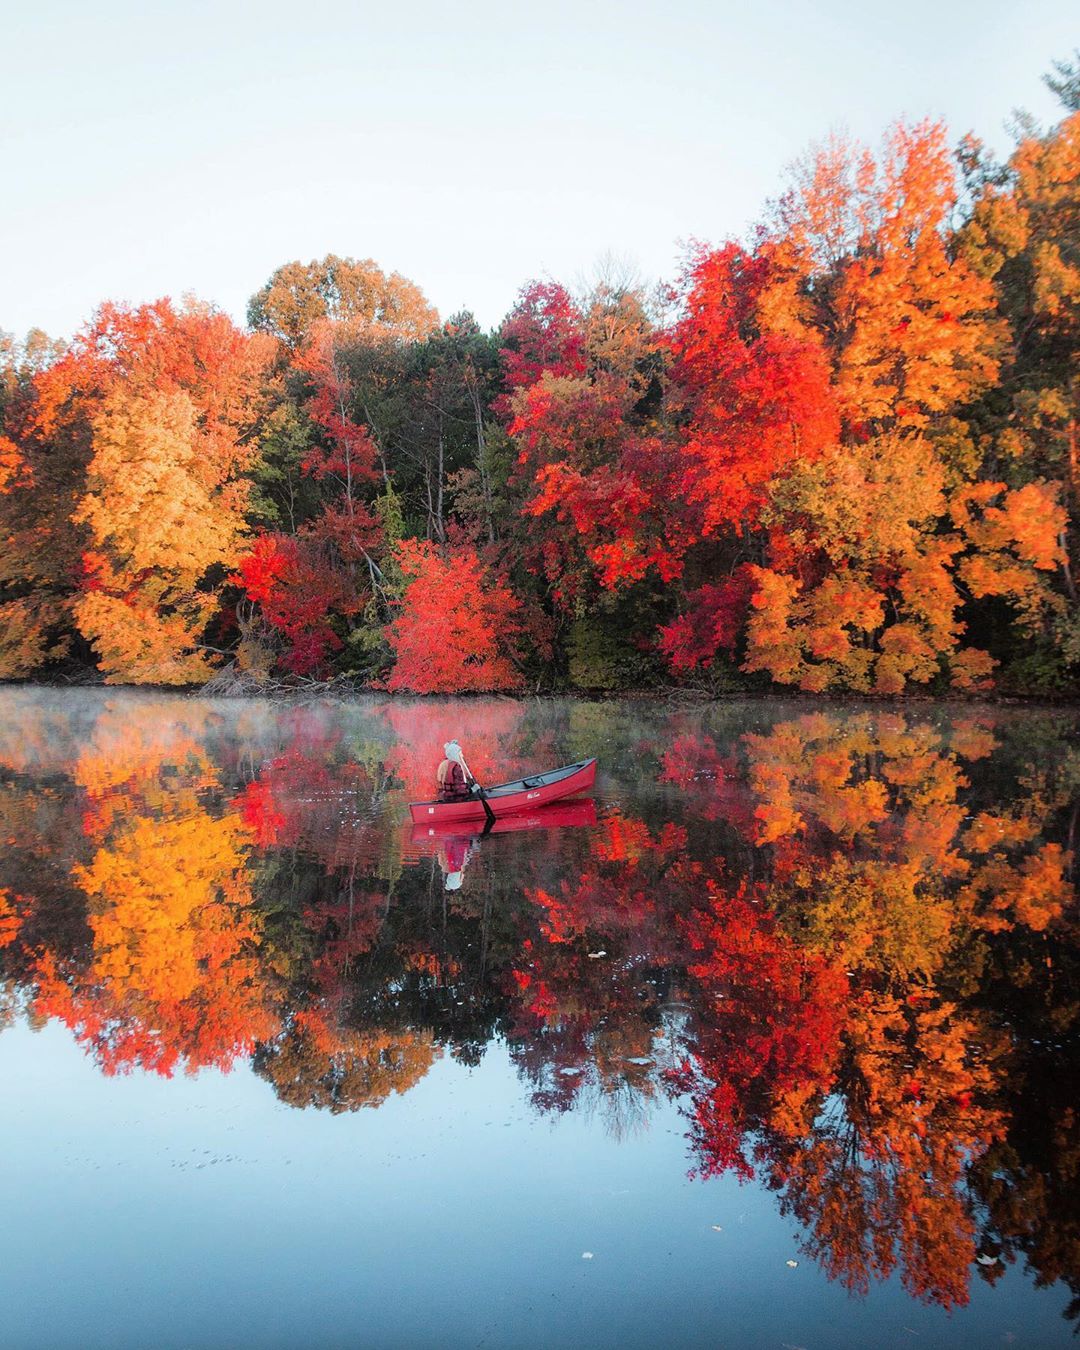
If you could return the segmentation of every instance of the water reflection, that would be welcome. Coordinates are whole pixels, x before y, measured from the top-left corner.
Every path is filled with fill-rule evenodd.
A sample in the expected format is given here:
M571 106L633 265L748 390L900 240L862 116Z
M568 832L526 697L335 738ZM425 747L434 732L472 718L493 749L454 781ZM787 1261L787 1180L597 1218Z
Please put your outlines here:
M1080 1124L1075 1105L1080 987L1073 855L1080 816L1080 759L1073 722L1059 715L738 708L680 711L508 700L273 707L136 696L70 697L9 690L0 694L0 968L3 1018L63 1022L107 1074L138 1067L163 1074L248 1063L285 1103L348 1112L409 1091L442 1055L475 1064L495 1037L507 1041L525 1092L537 1112L602 1111L616 1136L645 1127L653 1102L677 1098L686 1117L690 1166L701 1176L757 1177L801 1227L804 1253L854 1292L898 1271L912 1296L951 1308L966 1302L973 1277L993 1283L1014 1260L1080 1294ZM501 823L487 836L408 827L405 802L426 792L444 740L461 738L481 779L599 753L602 797Z

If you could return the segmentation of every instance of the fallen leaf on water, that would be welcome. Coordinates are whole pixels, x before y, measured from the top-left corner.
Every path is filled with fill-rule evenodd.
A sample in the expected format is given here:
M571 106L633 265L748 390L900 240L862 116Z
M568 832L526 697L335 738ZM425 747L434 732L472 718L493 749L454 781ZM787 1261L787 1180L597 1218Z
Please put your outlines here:
M999 1257L993 1255L983 1254L978 1254L976 1257L977 1262L984 1267L996 1265L999 1261Z
M798 1265L798 1261L793 1259L788 1259L785 1264L790 1268L795 1269Z
M590 1251L584 1251L582 1254L582 1260L590 1260L594 1259L594 1254Z
M711 1226L713 1231L718 1232L722 1232L723 1230L722 1226L715 1224Z
M606 956L607 954L605 950L601 950L594 952L589 952L588 955L589 959L598 959Z

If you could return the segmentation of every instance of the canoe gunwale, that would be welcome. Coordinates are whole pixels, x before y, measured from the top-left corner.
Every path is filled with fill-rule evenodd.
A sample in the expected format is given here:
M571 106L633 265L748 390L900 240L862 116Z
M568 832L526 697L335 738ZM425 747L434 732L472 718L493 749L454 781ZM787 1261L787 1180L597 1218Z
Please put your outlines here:
M485 794L489 799L498 798L532 790L539 790L556 785L570 776L587 768L593 760L585 760L541 773L530 775L485 789Z

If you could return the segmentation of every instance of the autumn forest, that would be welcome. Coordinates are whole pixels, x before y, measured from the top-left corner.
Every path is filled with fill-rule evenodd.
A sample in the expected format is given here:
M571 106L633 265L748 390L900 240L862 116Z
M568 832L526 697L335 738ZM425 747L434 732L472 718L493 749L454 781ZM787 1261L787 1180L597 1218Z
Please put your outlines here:
M485 333L467 312L442 320L413 281L346 256L281 266L250 299L246 328L194 298L128 307L105 302L71 343L4 336L0 362L0 679L50 678L247 690L328 679L393 692L612 690L682 684L709 691L1075 693L1080 686L1080 441L1080 67L1062 63L1048 80L1065 105L1062 121L1047 130L1021 118L1006 162L933 122L894 125L873 149L834 134L794 166L748 240L691 248L674 283L646 287L615 263L576 291L549 278L528 283L497 331Z

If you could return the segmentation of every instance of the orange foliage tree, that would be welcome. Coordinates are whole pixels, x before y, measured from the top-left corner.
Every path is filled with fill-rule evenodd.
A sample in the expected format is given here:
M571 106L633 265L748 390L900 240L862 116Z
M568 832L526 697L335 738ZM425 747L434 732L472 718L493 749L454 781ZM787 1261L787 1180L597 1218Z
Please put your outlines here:
M796 168L793 186L777 205L772 230L778 249L791 260L792 269L809 279L818 325L830 336L838 399L850 429L925 428L936 416L968 401L996 378L1004 327L995 315L993 286L963 257L951 253L946 229L958 195L958 170L941 123L925 122L910 126L900 123L890 130L877 160L864 148L836 136Z
M257 453L257 424L266 396L270 340L243 334L221 313L193 304L181 309L163 300L134 310L106 305L60 360L35 375L16 428L28 470L25 500L31 533L22 566L55 607L69 608L78 630L95 648L108 681L189 683L210 673L200 643L213 602L208 573L235 558L250 486L247 476Z
M892 694L929 681L947 668L954 687L971 688L984 684L994 664L988 654L964 643L966 626L961 614L966 595L997 595L1012 603L1025 626L1034 632L1054 606L1048 581L1063 559L1058 540L1065 516L1053 485L1035 484L1009 492L1003 484L985 483L948 489L947 472L929 439L895 432L831 451L816 465L798 465L774 482L765 520L772 528L770 566L747 569L752 586L744 668L811 691L841 688Z
M200 640L216 601L204 581L211 569L236 561L249 485L243 474L258 450L254 436L268 351L261 340L244 337L224 316L199 307L178 312L163 303L137 311L105 311L83 341L85 350L123 352L124 359L110 380L111 388L91 414L91 452L85 494L72 519L87 527L90 546L84 555L82 588L73 608L81 631L96 647L107 681L191 684L211 672Z
M296 261L281 265L248 303L248 320L253 328L264 331L289 344L299 344L320 321L342 322L400 338L419 338L437 326L438 316L417 285L397 273L385 274L372 259L360 260L330 254L306 264Z

